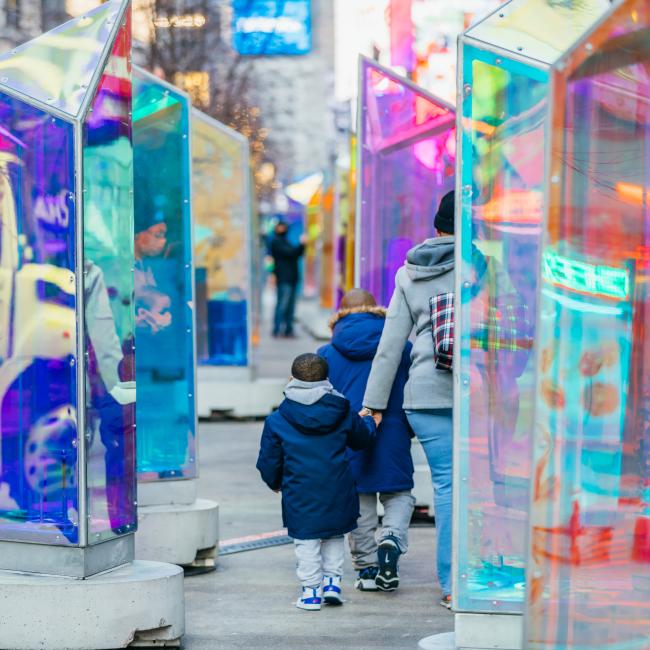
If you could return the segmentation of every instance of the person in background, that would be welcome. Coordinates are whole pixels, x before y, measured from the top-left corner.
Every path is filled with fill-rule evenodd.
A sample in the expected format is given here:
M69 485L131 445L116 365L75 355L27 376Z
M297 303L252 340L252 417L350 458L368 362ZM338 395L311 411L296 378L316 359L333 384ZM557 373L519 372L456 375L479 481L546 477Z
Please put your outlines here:
M368 449L350 453L350 463L359 495L361 512L357 529L351 532L349 538L354 568L358 571L355 587L363 591L393 591L399 586L398 559L408 548L408 530L415 503L412 494L414 470L411 453L412 432L402 406L410 364L411 344L407 342L403 347L400 361L375 444ZM377 306L374 296L363 289L353 289L344 295L340 309L331 320L332 342L317 351L329 364L331 385L349 399L354 410L360 411L369 375L385 323L386 309ZM377 503L378 495L385 512L381 526L378 518Z
M365 409L363 413L371 415L386 410L396 375L402 362L403 349L414 329L416 335L411 357L412 363L404 393L404 404L409 422L422 445L430 467L434 491L434 500L437 535L437 572L442 594L441 605L451 609L452 468L452 426L453 382L451 370L437 367L432 333L431 300L454 293L454 191L442 198L434 223L438 237L426 240L408 252L405 265L396 273L395 286L379 347L374 360L363 402Z
M276 278L277 292L277 300L274 319L273 336L276 337L284 335L290 339L295 335L293 330L297 289L300 279L299 262L305 251L306 238L302 236L299 245L292 244L288 238L288 223L281 221L276 225L270 249L271 255L274 261L274 273Z
M372 444L380 417L361 418L351 407L349 401L337 392L328 380L329 369L326 360L314 354L302 354L295 359L292 366L292 378L285 390L285 398L278 410L267 418L262 435L257 467L264 481L271 489L282 493L283 522L294 541L297 560L297 575L302 585L302 593L295 605L300 609L315 611L321 609L322 601L331 605L343 604L341 585L344 561L344 535L356 528L359 515L359 501L352 472L346 457L346 448L360 450Z

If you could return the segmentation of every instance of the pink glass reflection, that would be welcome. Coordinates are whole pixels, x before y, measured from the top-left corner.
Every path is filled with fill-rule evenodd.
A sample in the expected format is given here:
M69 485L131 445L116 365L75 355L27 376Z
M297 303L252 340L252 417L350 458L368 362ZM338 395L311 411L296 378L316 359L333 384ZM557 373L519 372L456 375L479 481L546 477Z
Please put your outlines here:
M402 78L365 59L361 73L361 112L360 139L361 165L359 181L361 207L358 230L358 257L361 286L372 292L380 303L388 304L393 291L395 274L404 262L408 250L425 239L434 236L433 219L441 197L454 188L455 154L455 113L452 107Z

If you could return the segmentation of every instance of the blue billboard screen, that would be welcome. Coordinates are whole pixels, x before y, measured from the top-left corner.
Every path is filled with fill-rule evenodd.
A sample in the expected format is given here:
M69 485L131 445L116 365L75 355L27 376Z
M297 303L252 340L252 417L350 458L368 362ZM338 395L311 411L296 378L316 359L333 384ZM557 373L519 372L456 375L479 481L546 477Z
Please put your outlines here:
M300 55L310 53L312 45L311 24L311 0L233 0L233 47L240 55L259 56L286 55Z

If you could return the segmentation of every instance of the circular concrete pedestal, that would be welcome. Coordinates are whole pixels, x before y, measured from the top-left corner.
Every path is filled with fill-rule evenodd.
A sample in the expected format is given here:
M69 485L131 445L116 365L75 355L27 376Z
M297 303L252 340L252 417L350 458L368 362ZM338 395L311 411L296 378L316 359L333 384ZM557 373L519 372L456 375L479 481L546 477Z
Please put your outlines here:
M183 573L179 567L168 564L137 561L84 580L0 571L0 626L2 647L18 650L102 650L131 647L180 647L180 639L184 633L184 606Z
M420 640L418 646L422 650L455 650L455 636L453 632L449 633L446 633L434 635Z
M160 505L142 506L138 507L138 530L135 537L135 553L137 559L167 562L188 567L215 567L219 534L218 519L218 503L209 500L198 499L191 504Z

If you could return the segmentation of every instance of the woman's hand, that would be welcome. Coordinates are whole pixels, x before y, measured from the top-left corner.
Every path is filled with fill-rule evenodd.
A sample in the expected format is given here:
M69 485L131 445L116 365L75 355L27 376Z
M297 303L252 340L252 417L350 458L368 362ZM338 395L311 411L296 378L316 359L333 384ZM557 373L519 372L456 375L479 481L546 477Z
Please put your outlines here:
M373 418L377 427L381 424L383 417L382 413L379 411L375 411L366 407L364 407L359 413L359 417L367 417L369 416Z

